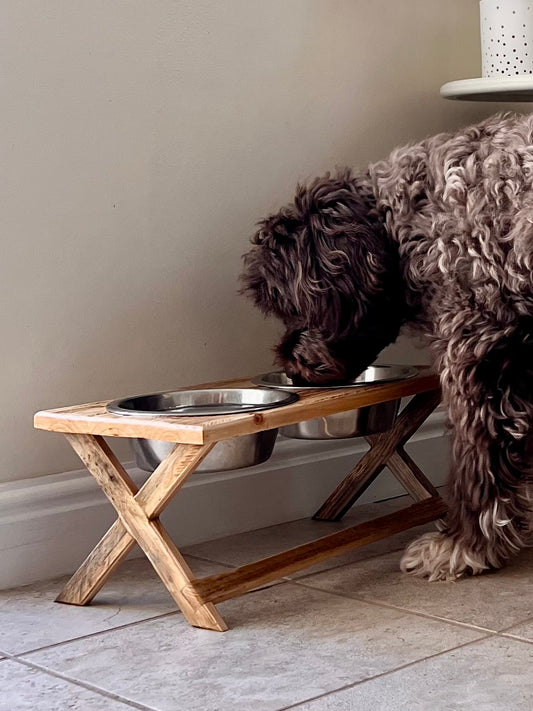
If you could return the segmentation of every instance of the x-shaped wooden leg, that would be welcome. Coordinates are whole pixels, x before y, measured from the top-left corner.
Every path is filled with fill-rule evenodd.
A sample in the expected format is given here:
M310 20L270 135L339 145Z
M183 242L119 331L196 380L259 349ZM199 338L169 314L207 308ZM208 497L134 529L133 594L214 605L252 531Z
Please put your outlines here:
M98 483L117 512L119 517L66 585L58 597L58 602L82 605L88 603L101 588L110 575L136 543L141 547L166 587L191 625L219 631L227 630L227 626L211 602L193 607L181 590L197 580L159 520L159 516L168 503L210 450L212 445L177 445L139 491L102 437L80 434L68 434L67 439Z
M367 437L371 447L359 461L349 474L338 486L315 514L313 518L319 520L339 521L384 468L388 466L392 472L416 501L439 496L435 488L405 451L403 446L437 406L440 401L440 391L434 390L416 395L404 409L391 429L384 433Z
M87 604L101 588L107 579L136 543L142 548L166 587L191 625L219 631L228 629L213 604L234 597L271 581L298 571L355 547L363 546L412 527L433 520L445 514L446 506L432 485L403 449L404 444L439 403L440 392L432 391L415 396L399 417L389 432L369 437L371 448L318 511L314 518L338 521L385 466L389 466L416 501L412 506L299 546L233 570L199 579L195 577L159 521L159 515L209 451L213 445L177 445L139 490L101 437L83 434L68 434L67 438L115 508L119 517L66 585L57 599L61 602L79 605Z

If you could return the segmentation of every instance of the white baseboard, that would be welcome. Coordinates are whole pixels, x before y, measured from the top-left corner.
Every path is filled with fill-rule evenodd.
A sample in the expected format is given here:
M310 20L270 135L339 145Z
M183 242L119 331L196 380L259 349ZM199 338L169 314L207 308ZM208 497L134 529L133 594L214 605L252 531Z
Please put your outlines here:
M363 439L327 441L302 441L279 438L273 456L264 465L236 471L193 475L162 516L165 525L179 547L310 516L314 512L367 448ZM86 470L70 472L0 484L0 590L73 572L115 519L114 511ZM405 447L435 485L444 484L447 472L447 444L444 432L444 413L437 409ZM406 493L389 472L385 471L360 498L360 503L390 498ZM127 470L139 486L148 475L129 464Z

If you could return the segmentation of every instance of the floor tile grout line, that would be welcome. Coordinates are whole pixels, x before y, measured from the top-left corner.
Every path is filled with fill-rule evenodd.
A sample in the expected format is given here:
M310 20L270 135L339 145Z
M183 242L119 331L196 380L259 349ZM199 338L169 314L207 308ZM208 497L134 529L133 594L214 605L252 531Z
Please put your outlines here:
M169 612L147 617L142 619L101 630L77 637L72 638L51 644L14 653L0 650L0 662L2 654L9 658L23 656L47 650L65 645L76 641L83 640L104 634L111 631L118 630L144 623L145 622L152 621L171 616L181 614L181 611L177 606L176 609ZM225 565L217 562L193 556L189 556L201 561L221 565Z
M345 599L349 599L371 605L399 611L425 619L447 623L458 627L470 629L494 635L504 636L526 642L530 640L505 633L516 626L529 622L530 618L499 631L443 617L406 608L381 601L371 600L362 597L351 595L344 595L335 591L327 590L302 582L298 579L283 577L280 581ZM114 631L181 614L181 610L177 609L172 611L101 630L47 645L15 653L0 650L0 655L5 655L9 658L13 657L18 658L44 651L87 639L103 635ZM249 591L247 594L258 592L274 585L269 585Z
M11 659L11 657L17 658L62 646L68 644L88 639L119 630L168 617L181 615L181 611L178 609L171 611L120 625L97 631L76 637L29 650L25 650L21 652L13 653L7 653ZM0 650L0 654L6 653Z
M509 632L511 630L516 627L528 624L533 624L533 618L532 616L528 616L528 617L521 621L512 624L511 626L507 627L500 631L501 634Z
M177 608L168 612L152 616L100 630L94 632L35 648L24 650L20 652L9 652L0 649L0 662L2 659L2 654L9 658L22 658L26 656L45 651L80 641L100 636L105 634L150 622L169 617L182 615L181 609ZM275 582L247 592L246 595L256 593L274 586ZM283 578L279 580L290 583L290 579Z
M533 624L533 616L529 616L529 617L506 628L505 628L498 633L501 637L514 640L528 643L533 645L533 638L527 638L521 637L517 635L513 635L511 632L514 628L529 624Z
M290 581L295 584L305 588L333 595L344 599L348 599L388 609L400 611L407 614L434 621L442 622L463 628L471 629L477 631L491 635L498 635L498 631L492 629L439 616L414 610L382 601L376 600L369 600L360 596L346 595L335 591L327 590L314 586L296 581Z
M238 567L237 565L226 562L223 562L205 557L183 552L183 556L190 559L191 558L201 562L217 565L231 569Z
M489 634L478 639L469 641L462 644L427 656L371 676L343 686L320 695L303 700L291 705L276 709L276 711L288 711L316 701L356 687L383 677L391 675L405 669L442 656L458 650L481 642L494 637L495 635Z
M132 708L135 708L141 711L159 711L154 707L145 705L126 698L113 692L108 691L90 683L80 680L44 666L18 657L14 655L8 655L9 660L28 668L38 671L52 677L60 679L78 687L83 688L97 694L97 695L109 698L115 701L118 701Z
M400 671L404 669L447 654L462 648L482 642L495 637L501 637L528 644L532 644L530 641L497 633L493 633L489 633L479 638L424 657L375 675L338 688L317 696L308 698L277 710L278 711L287 711L298 707L355 687L363 684ZM144 705L88 683L53 670L48 667L20 658L16 655L2 652L6 657L0 661L13 661L29 668L35 669L47 675L56 677L74 685L84 688L99 695L118 701L130 707L145 711L158 711L153 707ZM180 614L177 611L157 616L159 618ZM145 621L141 620L136 622L121 626L121 628L140 624ZM106 633L102 631L91 635L87 635L80 639ZM462 626L469 626L462 623L458 623ZM49 646L59 646L64 643ZM367 600L357 600L363 602Z
M524 643L526 644L533 645L533 639L531 639L520 637L516 635L506 634L500 633L496 636L498 636L502 638Z
M307 577L299 578L291 578L287 576L278 579L281 581L335 596L389 609L401 611L407 614L435 621L439 621L461 627L517 640L532 644L533 641L508 633L515 627L533 621L533 617L528 617L501 630L492 630L488 628L414 610L382 601L376 600L370 600L359 596L347 595L334 591L324 589L305 582ZM181 610L177 609L168 612L138 620L88 634L16 653L0 650L0 662L2 654L9 658L16 658L63 646L75 642L102 635L117 630L172 616L181 614ZM231 568L238 566L188 554L187 556L204 562L221 565ZM246 594L260 591L273 585L265 585L250 591ZM347 563L335 567L337 568L356 563L357 562ZM377 554L371 557L379 557L386 554Z

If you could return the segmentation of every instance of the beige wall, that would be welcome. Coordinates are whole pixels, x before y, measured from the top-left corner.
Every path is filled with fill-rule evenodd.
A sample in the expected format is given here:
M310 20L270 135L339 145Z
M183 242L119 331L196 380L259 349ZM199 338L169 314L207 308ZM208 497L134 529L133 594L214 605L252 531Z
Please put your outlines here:
M13 0L2 3L1 65L7 79L3 90L0 135L3 146L2 271L0 481L33 476L80 467L60 436L32 431L31 419L37 409L178 386L205 380L257 372L271 364L269 349L277 331L236 294L239 259L255 221L290 196L296 181L342 163L361 165L384 155L396 144L487 115L494 107L443 101L437 91L445 80L479 75L477 0L116 0ZM403 346L393 352L404 360L414 356Z

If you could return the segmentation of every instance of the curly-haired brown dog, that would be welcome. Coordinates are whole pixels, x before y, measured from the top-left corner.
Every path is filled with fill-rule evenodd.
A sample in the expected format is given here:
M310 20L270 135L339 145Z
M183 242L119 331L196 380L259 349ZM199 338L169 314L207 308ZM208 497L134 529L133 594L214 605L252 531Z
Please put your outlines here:
M318 383L341 381L362 371L406 324L427 336L440 376L453 437L449 513L439 532L424 535L409 545L402 560L402 569L434 580L452 578L501 566L506 559L525 545L531 509L528 488L532 482L531 439L533 416L533 116L498 115L479 124L394 150L389 158L354 176L349 170L319 178L306 187L300 185L292 203L261 222L250 252L245 256L244 289L265 313L273 313L284 321L287 332L277 350L279 363L295 378Z

